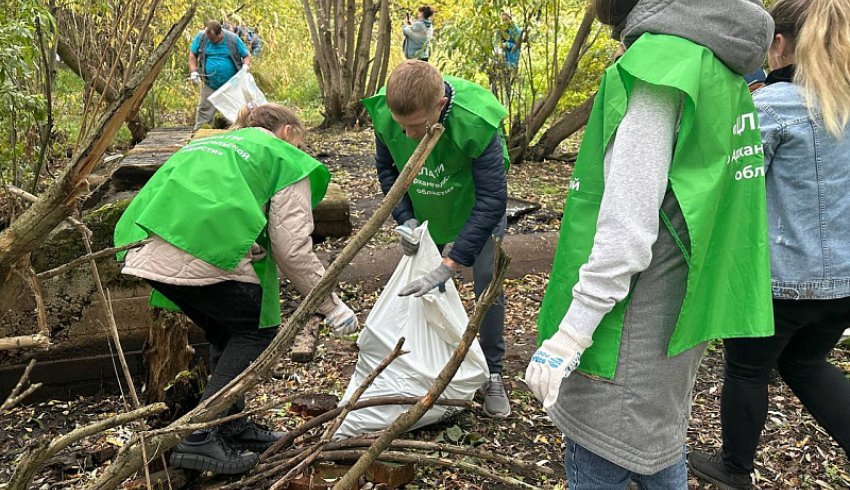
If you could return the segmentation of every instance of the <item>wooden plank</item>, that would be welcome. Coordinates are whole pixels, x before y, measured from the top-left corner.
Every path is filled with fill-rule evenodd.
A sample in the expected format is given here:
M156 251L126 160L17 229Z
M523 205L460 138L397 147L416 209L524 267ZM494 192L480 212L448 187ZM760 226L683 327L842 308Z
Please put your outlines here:
M311 362L315 356L316 347L318 342L318 336L322 320L321 316L314 315L307 323L299 335L295 340L292 347L290 357L292 361L303 363Z

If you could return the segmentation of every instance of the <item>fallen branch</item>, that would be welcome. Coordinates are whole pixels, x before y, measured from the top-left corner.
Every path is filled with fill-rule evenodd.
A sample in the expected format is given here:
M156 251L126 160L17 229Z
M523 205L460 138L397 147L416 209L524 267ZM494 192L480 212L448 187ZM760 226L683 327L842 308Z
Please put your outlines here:
M430 453L441 452L461 455L492 462L512 468L524 475L536 478L542 475L551 476L557 476L555 471L548 467L539 466L533 463L516 459L482 450L448 444L417 440L405 439L395 439L390 445L390 449L404 449L425 451ZM370 446L380 434L376 433L372 435L364 435L332 442L325 446L324 451L328 451L344 449L361 448ZM299 455L304 449L300 448L281 453L284 457L291 458Z
M32 359L27 366L18 382L7 398L0 407L0 413L1 413L14 407L40 387L43 385L41 383L30 384L24 391L23 389L24 385L29 382L29 377L36 362L36 360Z
M344 408L338 407L334 409L312 418L308 420L288 433L272 447L261 455L261 462L279 460L279 458L274 457L274 453L282 448L287 447L295 441L298 437L312 429L321 425L338 416ZM357 410L376 406L414 404L420 401L420 397L407 397L400 396L396 397L380 397L370 398L360 401L354 405L353 410ZM469 409L473 408L474 404L471 400L460 400L440 399L434 404L444 406L451 406Z
M172 433L176 431L189 430L192 432L212 428L240 418L247 418L255 414L264 412L278 407L295 399L306 395L308 396L313 393L301 393L289 396L266 404L258 408L252 409L202 423L190 424L177 428L169 426L158 429L146 431L140 434L146 437L152 437Z
M8 485L6 490L26 490L39 466L61 450L85 438L114 427L122 425L165 411L168 407L163 403L156 403L132 411L119 414L108 418L76 429L67 434L58 437L46 445L32 449L24 455L17 467Z
M45 280L63 274L68 271L85 263L121 252L127 250L140 247L145 245L151 241L150 239L146 239L116 247L107 248L76 258L69 262L52 269L38 273L37 276L40 280Z
M0 338L0 351L13 349L30 348L37 348L46 349L50 346L50 342L49 338L40 333L37 334Z
M503 281L511 260L503 251L499 242L495 244L495 262L493 278L476 304L473 314L457 347L429 390L414 406L398 417L360 457L355 464L334 486L333 490L345 490L354 486L379 455L402 433L408 430L431 408L446 388L458 370L474 340L485 315L501 290Z
M254 483L265 480L278 473L280 462L304 452L307 448L301 448L283 453L272 454L273 452L291 444L299 437L311 430L339 416L344 407L339 407L312 418L290 431L275 445L280 447L276 449L271 448L261 455L261 463L252 470L253 475L234 483L226 484L220 487L216 487L216 490L238 490L249 487ZM357 410L377 406L416 404L421 398L413 397L393 396L395 397L378 397L361 400L353 406L353 410ZM434 404L444 406L450 406L471 409L476 405L470 400L440 399Z
M313 463L318 455L331 440L333 436L340 427L348 414L352 411L354 406L376 378L397 358L409 352L401 349L405 341L405 337L401 337L392 351L384 358L380 364L373 369L343 406L343 409L336 418L334 423L327 427L318 444L311 447L296 466L290 470L279 480L271 486L269 490L280 490L292 479Z
M471 464L459 459L451 459L439 458L416 454L391 451L381 452L376 458L372 458L373 463L375 459L386 462L413 463L438 466L462 470L509 486L514 488L518 488L538 490L540 488L511 477L498 474L479 466ZM359 457L358 462L368 455L370 450L342 450L338 451L326 451L320 454L318 459L324 461L352 461ZM348 475L352 474L352 469L335 484L334 488L339 487L340 483L347 479Z
M279 330L276 336L256 361L223 388L170 425L176 428L189 424L209 421L215 418L239 397L269 375L282 357L287 353L296 335L320 305L336 286L344 269L356 255L380 229L418 174L443 132L443 126L434 124L414 152L385 198L367 222L349 242L327 269L325 274ZM142 449L137 445L117 456L115 460L91 486L92 490L112 490L141 467ZM146 446L157 455L162 454L178 443L190 431L181 430L155 437L140 445Z

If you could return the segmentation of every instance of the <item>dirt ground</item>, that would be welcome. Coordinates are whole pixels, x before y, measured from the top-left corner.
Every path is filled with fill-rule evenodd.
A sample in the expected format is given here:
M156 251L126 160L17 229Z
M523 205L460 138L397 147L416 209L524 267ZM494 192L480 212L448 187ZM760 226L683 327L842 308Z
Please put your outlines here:
M535 345L536 317L547 279L542 273L506 282L507 299L505 376L514 413L506 420L487 419L479 410L463 413L450 421L411 433L408 437L423 440L442 440L502 454L552 468L562 475L563 438L521 380ZM770 411L757 460L757 488L850 488L850 470L843 452L816 423L782 381L776 378L770 385ZM25 405L0 416L0 481L7 480L19 458L27 448L69 431L93 417L107 416L123 410L119 396L110 395ZM250 394L249 404L269 401L301 391L312 390L341 395L346 388L357 359L355 337L336 338L323 331L316 361L306 366L283 361L274 379L267 381ZM355 229L367 219L368 210L380 197L369 155L371 132L326 133L311 143L311 148L328 166L355 203ZM540 201L544 209L510 226L509 233L525 233L558 229L570 167L561 162L543 162L514 167L509 173L510 192L513 196ZM130 433L127 429L114 429L64 451L39 470L33 489L82 488L99 474ZM689 449L714 449L720 446L719 401L723 370L722 349L712 345L705 358L695 387L692 420L687 442ZM503 488L496 484L449 469L418 466L416 481L406 488L488 489ZM358 284L341 284L342 297L358 312L363 323L378 294L361 292ZM260 416L261 421L282 431L296 426L303 420L283 407ZM850 372L850 347L836 349L833 361L846 372ZM395 240L388 222L373 244L380 247ZM469 312L472 304L471 284L459 288ZM563 479L526 482L553 489L563 484ZM329 240L318 247L330 250L339 249L344 240ZM491 465L493 471L506 471ZM690 488L699 488L694 480Z

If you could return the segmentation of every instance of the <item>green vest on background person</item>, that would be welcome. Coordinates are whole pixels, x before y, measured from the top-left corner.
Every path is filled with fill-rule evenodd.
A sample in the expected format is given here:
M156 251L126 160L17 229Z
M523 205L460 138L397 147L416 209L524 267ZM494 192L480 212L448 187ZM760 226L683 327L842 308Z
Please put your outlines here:
M753 101L743 80L703 47L679 37L644 33L615 64L605 71L583 139L567 197L557 251L538 320L539 342L553 336L569 307L581 266L587 263L594 241L597 219L604 190L604 154L625 113L635 79L651 84L674 88L682 92L684 101L668 182L680 206L689 230L690 246L687 250L662 211L661 218L681 249L688 267L687 288L674 333L668 343L668 356L674 356L705 341L722 338L771 336L773 332L763 154ZM605 316L593 335L593 345L582 354L579 370L609 379L615 376L625 312L629 302L629 296Z
M454 241L469 216L475 201L474 185L472 173L472 161L481 155L497 133L502 137L500 123L508 112L489 91L476 84L456 77L444 76L444 80L452 87L454 94L446 114L445 131L408 191L417 221L429 221L429 232L437 244L445 244ZM375 133L388 148L398 169L402 169L420 142L407 137L400 125L393 120L391 112L386 103L386 86L374 96L361 100L372 119ZM509 165L507 150L503 145L506 172Z
M272 196L282 189L309 176L313 207L324 197L330 178L328 170L319 162L295 147L259 128L246 128L192 141L173 155L152 177L132 201L116 225L114 239L117 246L143 239L154 234L171 244L198 258L225 270L233 270L256 242L266 250L267 256L252 264L260 280L263 294L259 328L280 325L279 280L267 233L267 207ZM151 305L177 311L176 306L155 290L151 297ZM118 254L119 261L126 252Z

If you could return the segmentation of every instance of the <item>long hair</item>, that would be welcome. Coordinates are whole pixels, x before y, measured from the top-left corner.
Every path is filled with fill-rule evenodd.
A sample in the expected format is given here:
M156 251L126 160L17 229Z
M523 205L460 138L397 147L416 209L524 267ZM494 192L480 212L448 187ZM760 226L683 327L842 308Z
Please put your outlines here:
M771 10L775 25L775 34L782 34L792 42L794 47L796 68L794 82L802 88L806 104L811 113L821 112L826 130L833 135L840 135L850 120L850 3L846 0L779 0Z

